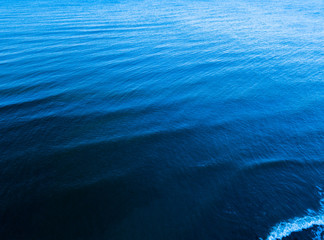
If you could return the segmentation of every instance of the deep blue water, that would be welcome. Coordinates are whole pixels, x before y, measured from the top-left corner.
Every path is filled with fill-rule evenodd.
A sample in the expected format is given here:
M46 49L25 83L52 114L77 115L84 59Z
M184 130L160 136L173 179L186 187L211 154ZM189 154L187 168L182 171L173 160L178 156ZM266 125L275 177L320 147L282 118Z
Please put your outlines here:
M227 1L205 0L54 0L2 0L0 6L0 240L110 240L133 239L146 240L247 239L324 239L324 0L231 0Z

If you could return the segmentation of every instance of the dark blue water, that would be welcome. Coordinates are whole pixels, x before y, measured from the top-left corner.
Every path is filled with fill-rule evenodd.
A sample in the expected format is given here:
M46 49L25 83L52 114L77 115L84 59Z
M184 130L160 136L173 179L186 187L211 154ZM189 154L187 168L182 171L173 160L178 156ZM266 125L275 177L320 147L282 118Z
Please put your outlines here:
M203 0L96 0L58 0L0 1L0 240L7 240L89 240L152 239L156 240L237 239L323 239L324 223L324 2L320 0L235 0L225 1Z

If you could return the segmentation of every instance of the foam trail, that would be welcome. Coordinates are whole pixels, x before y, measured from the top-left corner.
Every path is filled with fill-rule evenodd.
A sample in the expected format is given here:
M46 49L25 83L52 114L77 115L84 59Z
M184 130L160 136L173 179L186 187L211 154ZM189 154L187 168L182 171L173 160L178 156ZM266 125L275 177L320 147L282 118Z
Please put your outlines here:
M308 215L301 217L297 217L284 222L280 222L279 224L272 228L272 229L266 240L275 240L282 239L285 237L287 237L293 233L302 231L306 229L309 229L313 227L319 226L315 232L314 230L314 238L312 239L316 240L321 239L322 232L324 231L324 199L322 199L320 203L321 203L321 208L318 213L311 211L310 210ZM323 194L322 192L318 193L322 196Z
M295 218L289 221L280 223L275 227L274 227L269 235L266 240L274 240L281 239L288 236L294 232L298 232L303 230L306 229L311 228L315 226L324 226L324 215L319 215L317 216L307 216L300 218Z

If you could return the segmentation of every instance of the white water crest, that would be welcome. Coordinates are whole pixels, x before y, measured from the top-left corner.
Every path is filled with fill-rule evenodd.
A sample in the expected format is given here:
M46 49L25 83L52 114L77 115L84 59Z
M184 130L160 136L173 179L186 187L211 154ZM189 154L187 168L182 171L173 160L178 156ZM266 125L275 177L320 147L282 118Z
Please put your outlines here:
M322 238L322 234L324 231L324 197L320 202L321 206L320 211L316 212L309 210L309 214L305 216L301 217L297 217L283 222L281 222L274 227L272 229L266 240L279 240L289 236L290 235L295 232L299 232L304 230L307 229L318 226L314 232L313 230L314 236L313 240L321 240ZM319 187L320 191L319 194L323 197L323 193Z

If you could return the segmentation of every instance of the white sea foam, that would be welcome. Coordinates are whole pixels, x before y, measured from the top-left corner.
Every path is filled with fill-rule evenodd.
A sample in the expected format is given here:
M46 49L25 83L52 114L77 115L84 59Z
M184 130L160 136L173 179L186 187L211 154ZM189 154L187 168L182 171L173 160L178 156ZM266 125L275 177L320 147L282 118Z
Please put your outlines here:
M294 232L298 232L315 226L324 226L324 216L322 213L321 215L313 216L306 216L299 218L295 218L286 222L282 222L272 229L271 233L269 235L266 239L269 240L276 240L281 239L288 236ZM321 232L315 234L320 237Z
M302 217L298 217L291 219L288 220L284 222L281 222L274 227L272 229L266 240L279 240L290 235L295 232L298 232L317 226L319 227L314 232L313 230L314 236L313 240L321 240L322 238L322 234L324 230L324 199L322 199L321 202L321 207L319 211L318 212L312 211L308 211L308 215ZM323 192L321 191L318 193L322 196L323 196Z

